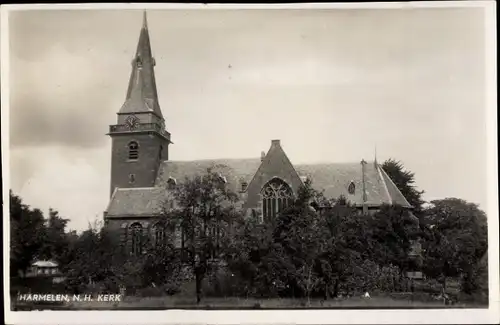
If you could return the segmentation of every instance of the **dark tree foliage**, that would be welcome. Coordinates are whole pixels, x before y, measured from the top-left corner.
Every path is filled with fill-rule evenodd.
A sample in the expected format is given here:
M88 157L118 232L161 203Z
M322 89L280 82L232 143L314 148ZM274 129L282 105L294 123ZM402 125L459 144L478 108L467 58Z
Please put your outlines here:
M21 198L10 191L10 225L11 229L10 238L10 274L16 277L19 273L24 274L33 261L38 255L45 242L45 231L43 213L38 209L30 209L30 207L22 203Z
M397 206L383 205L379 211L369 218L368 227L371 239L371 250L373 260L380 265L395 265L403 272L408 269L410 261L409 254L412 244L412 240L416 239L419 233L419 222L408 210Z
M421 195L415 188L414 175L404 170L401 163L391 160L384 163L384 168L413 206L417 207L417 217L410 211L402 207L385 205L375 212L367 214L344 198L327 198L308 181L300 188L292 205L279 213L274 220L261 224L256 210L246 216L242 214L237 196L218 172L223 165L208 169L205 174L186 179L168 192L171 196L165 201L163 213L152 224L163 229L164 236L152 238L150 234L143 233L143 254L136 256L127 253L118 233L110 228L96 225L80 234L67 230L67 220L51 209L46 220L40 210L27 207L18 196L10 192L11 250L11 277L24 272L35 259L53 259L60 263L69 287L76 292L91 290L117 291L124 287L132 293L153 288L161 294L176 294L184 282L194 280L197 302L201 302L203 281L210 285L216 271L223 269L228 284L223 294L251 297L284 297L305 298L309 304L311 297L321 297L325 299L342 295L399 291L405 271L414 270L416 263L410 253L417 238L422 242L422 269L428 278L440 280L445 288L447 276L461 280L461 292L483 302L488 300L487 225L486 214L475 204L454 198L432 201L430 207L423 209Z
M430 276L442 279L445 286L445 278L462 275L464 279L464 290L471 292L468 288L472 288L473 274L480 260L487 252L488 243L487 234L487 221L486 214L475 204L454 198L431 201L431 207L425 210L425 224L427 229L428 237L424 244L425 253L424 270Z
M415 215L420 216L422 210L422 206L425 202L422 197L425 191L418 191L415 182L415 174L412 172L404 169L402 162L393 159L389 159L382 164L383 171L385 171L411 205L414 207L414 211Z
M65 231L69 220L61 217L57 211L53 209L49 209L49 216L45 223L44 242L39 254L39 258L47 260L53 260L63 264L67 261L66 255L68 251L68 247L70 244L70 234Z

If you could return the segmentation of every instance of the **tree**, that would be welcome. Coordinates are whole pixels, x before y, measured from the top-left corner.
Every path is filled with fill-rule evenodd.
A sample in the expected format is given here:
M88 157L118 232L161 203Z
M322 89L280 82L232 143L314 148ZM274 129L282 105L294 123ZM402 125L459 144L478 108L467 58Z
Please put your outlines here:
M64 218L59 215L59 212L53 209L49 209L49 216L46 221L43 245L40 251L40 258L56 261L63 264L66 262L66 256L68 252L69 240L69 235L66 231L66 227L69 220Z
M479 261L487 252L487 218L485 213L479 209L478 205L461 199L453 198L447 198L442 200L431 201L431 206L424 211L425 215L424 220L430 236L424 245L425 252L424 269L427 274L437 278L441 277L444 286L446 286L446 277L461 276L472 281L474 270Z
M70 287L77 292L84 291L90 285L97 283L101 283L108 290L118 290L119 285L126 284L141 285L142 274L141 270L142 264L134 261L133 266L135 269L131 269L126 257L118 240L119 236L114 231L107 228L96 225L89 225L89 228L80 234L72 243L67 254L68 263L63 265L67 278L67 282ZM128 279L132 276L133 280Z
M270 291L274 277L272 274L272 270L268 270L270 255L270 250L272 246L272 225L266 224L260 224L257 218L247 218L239 217L234 220L232 242L228 248L225 256L229 270L239 279L239 290L242 294L247 296L259 293L263 296L276 293Z
M10 256L10 271L11 275L18 275L19 271L23 276L33 261L37 256L43 244L45 230L43 214L39 209L30 209L30 207L22 203L21 198L10 191L10 225L11 229Z
M225 241L223 237L229 235L231 231L231 221L236 214L235 205L239 197L226 186L226 179L216 171L225 168L224 166L214 166L207 169L205 174L187 178L181 183L176 185L173 194L174 209L170 207L172 202L165 202L163 210L163 218L169 222L171 241L175 240L175 236L181 236L183 259L190 267L196 282L196 290L197 304L201 301L201 288L202 282L210 268L220 259L224 257L224 250ZM180 232L174 231L179 228Z
M412 246L412 242L417 238L420 233L418 220L407 210L399 206L383 205L369 220L368 226L370 230L372 259L379 265L395 265L403 272L409 269L412 258L409 253Z
M343 197L339 197L334 206L323 211L322 216L323 228L325 232L326 246L319 257L320 263L320 270L325 286L325 300L331 295L337 297L342 290L347 293L359 290L359 283L349 283L349 279L353 278L356 269L362 265L363 261L370 258L370 239L367 232L367 219L360 216L355 207L350 204Z
M323 233L324 231L320 213L311 206L311 202L318 197L317 193L313 190L310 182L308 181L299 189L297 198L292 206L278 214L273 232L273 242L272 251L276 259L282 266L285 272L281 272L281 277L285 276L289 285L296 287L300 289L309 302L312 291L322 282L318 270L318 258L326 247L327 242Z
M405 169L402 162L395 160L391 158L385 161L382 165L383 170L385 171L411 205L414 207L414 211L415 215L420 216L422 210L422 206L425 202L422 197L425 191L420 191L416 189L415 182L415 174Z

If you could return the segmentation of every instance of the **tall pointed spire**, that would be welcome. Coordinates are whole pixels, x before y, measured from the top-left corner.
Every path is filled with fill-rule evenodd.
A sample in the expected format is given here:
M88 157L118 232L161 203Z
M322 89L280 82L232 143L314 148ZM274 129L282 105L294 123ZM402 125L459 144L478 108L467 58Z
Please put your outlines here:
M149 28L147 26L147 13L145 9L143 12L143 24L142 28L145 29Z
M119 113L128 113L153 112L161 118L163 118L159 104L154 71L155 61L152 55L149 33L148 28L146 10L143 13L143 21L135 56L132 62L132 68L125 102Z

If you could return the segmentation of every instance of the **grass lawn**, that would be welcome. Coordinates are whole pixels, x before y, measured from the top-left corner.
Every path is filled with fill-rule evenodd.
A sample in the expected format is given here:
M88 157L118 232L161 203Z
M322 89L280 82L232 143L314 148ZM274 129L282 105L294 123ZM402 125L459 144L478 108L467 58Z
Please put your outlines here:
M326 301L312 299L308 307L305 300L293 299L257 299L251 298L247 299L234 297L220 298L204 298L201 303L197 307L195 298L169 296L171 297L152 297L148 298L140 297L126 297L123 301L118 303L88 302L79 302L65 308L72 309L99 309L108 310L112 309L116 310L125 309L133 310L144 309L156 309L160 310L165 309L303 309L307 308L320 309L340 309L344 308L353 309L382 309L423 308L477 308L482 306L477 306L463 304L445 305L439 301L413 301L410 299L396 299L388 297L374 297L367 299L355 297L343 299L334 299Z

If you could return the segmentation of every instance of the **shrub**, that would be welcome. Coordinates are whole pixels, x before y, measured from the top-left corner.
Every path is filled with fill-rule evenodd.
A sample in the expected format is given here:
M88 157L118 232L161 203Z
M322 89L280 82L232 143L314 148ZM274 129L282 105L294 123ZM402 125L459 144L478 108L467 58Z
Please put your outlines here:
M361 294L365 292L393 292L396 288L401 287L402 281L399 269L397 266L390 265L381 267L371 260L366 260L360 265L355 267L352 275L341 286L341 291L351 294Z

